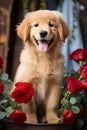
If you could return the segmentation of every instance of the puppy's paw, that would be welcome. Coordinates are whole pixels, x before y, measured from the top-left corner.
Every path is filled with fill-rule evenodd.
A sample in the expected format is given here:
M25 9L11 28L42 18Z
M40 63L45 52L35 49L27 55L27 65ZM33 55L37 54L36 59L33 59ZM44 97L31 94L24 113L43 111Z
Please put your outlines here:
M27 123L34 123L32 124L37 123L38 123L37 117L33 115L34 116L29 115L31 116L27 116L26 124Z
M48 120L48 123L52 124L53 123L58 123L59 119L57 119L59 118L55 119L52 118Z
M47 121L49 122L47 123L58 123L59 119L57 115L53 113L51 113L48 117Z
M34 124L38 123L38 121L34 119L29 119L24 123L30 123Z
M59 119L57 118L50 118L48 121L48 123L58 123Z

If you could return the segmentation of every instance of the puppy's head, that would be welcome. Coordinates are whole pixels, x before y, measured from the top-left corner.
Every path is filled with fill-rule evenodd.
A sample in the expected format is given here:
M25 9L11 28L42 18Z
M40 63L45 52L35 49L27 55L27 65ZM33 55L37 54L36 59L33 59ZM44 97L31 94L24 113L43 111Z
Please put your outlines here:
M22 22L17 28L17 33L20 38L25 42L27 41L30 43L28 44L33 44L39 51L44 52L48 51L50 48L59 42L59 43L64 42L69 33L69 30L67 26L62 17L61 13L57 11L41 10L38 11L30 13L27 14L25 18Z

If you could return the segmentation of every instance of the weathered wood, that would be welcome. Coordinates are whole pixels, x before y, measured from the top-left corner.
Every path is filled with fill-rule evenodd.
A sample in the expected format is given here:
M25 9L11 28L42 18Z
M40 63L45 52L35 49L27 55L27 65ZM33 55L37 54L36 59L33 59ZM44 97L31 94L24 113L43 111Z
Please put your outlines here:
M87 49L87 0L80 0L80 4L85 8L82 10L80 10L80 22L82 34L84 46L85 49Z
M13 0L8 0L10 1L6 0L0 0L0 56L3 57L4 60L3 71L6 71L7 60L8 50L9 49L8 46L9 37L10 27L10 18L13 2Z
M7 129L5 130L73 130L72 125L58 124L47 124L43 123L39 124L24 124L19 126L15 125L12 123L8 123L7 125Z
M13 6L11 14L11 20L10 31L9 46L8 57L7 61L8 59L7 67L7 71L11 79L14 80L14 76L17 68L19 64L20 51L22 50L23 44L21 39L17 36L16 27L22 20L24 16L23 11L23 7L21 1L23 0L14 0Z

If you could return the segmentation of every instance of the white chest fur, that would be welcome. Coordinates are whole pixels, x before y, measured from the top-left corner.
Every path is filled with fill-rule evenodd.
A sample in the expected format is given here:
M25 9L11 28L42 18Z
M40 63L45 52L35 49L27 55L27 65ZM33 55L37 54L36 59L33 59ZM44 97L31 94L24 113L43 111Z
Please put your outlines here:
M46 80L47 79L43 78L41 83L39 85L37 91L37 101L39 102L43 100L44 101L46 97L47 86L46 85Z

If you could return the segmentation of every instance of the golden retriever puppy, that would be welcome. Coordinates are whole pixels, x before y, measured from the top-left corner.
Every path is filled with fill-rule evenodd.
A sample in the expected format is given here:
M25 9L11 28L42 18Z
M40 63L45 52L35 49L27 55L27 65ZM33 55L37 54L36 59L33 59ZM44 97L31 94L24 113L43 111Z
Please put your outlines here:
M20 58L20 64L17 70L17 72L15 78L15 82L31 82L33 85L35 90L35 94L32 99L28 104L22 104L22 109L27 115L27 122L32 123L42 122L46 121L49 123L56 123L58 122L58 118L57 114L56 114L61 93L61 87L63 75L64 65L64 58L62 54L61 53L61 49L62 45L69 33L69 29L64 21L60 12L45 10L40 10L34 12L28 13L22 22L17 28L17 33L19 37L23 40L24 44L24 48L21 53Z

